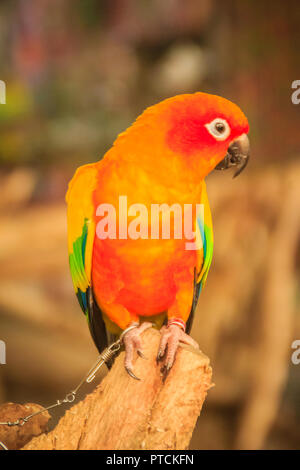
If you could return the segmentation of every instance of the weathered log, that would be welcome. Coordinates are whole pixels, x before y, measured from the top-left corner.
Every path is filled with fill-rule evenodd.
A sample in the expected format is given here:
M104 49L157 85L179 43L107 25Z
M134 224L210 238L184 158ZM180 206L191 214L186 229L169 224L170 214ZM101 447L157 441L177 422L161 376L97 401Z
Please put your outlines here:
M133 369L142 381L137 381L129 377L123 368L124 352L117 358L110 372L92 393L65 413L54 430L31 440L23 449L34 450L91 449L128 450L149 449L153 450L168 449L186 449L189 444L195 424L199 415L208 390L211 386L212 371L207 357L195 349L182 345L178 351L175 364L164 383L163 383L160 368L156 363L156 356L159 340L159 333L152 328L143 334L144 352L147 359L137 358Z
M50 416L48 412L45 412L34 417L23 426L12 426L0 425L0 441L2 441L9 450L15 450L20 448L30 441L35 436L39 435L47 430L47 426ZM23 418L42 409L40 405L29 403L23 405L12 403L5 403L0 406L0 422L14 422L21 418Z

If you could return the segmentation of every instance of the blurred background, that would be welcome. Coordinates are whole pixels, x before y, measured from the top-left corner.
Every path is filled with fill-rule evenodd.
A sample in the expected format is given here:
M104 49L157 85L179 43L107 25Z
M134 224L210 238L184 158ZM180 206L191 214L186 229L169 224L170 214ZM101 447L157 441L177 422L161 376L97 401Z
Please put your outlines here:
M68 268L65 195L67 185L77 166L100 159L118 134L126 128L144 108L172 95L197 91L219 94L237 103L249 118L252 158L247 170L234 181L229 173L216 172L206 178L215 228L215 249L213 263L205 290L201 296L192 334L211 360L215 386L209 393L191 443L191 449L291 449L300 447L300 367L291 363L292 342L300 337L300 220L299 106L291 104L292 82L299 78L299 34L300 12L298 2L234 0L71 0L2 0L0 4L0 79L6 82L6 105L0 105L0 339L7 343L7 365L0 365L0 401L50 403L72 389L94 360L97 354L73 291Z

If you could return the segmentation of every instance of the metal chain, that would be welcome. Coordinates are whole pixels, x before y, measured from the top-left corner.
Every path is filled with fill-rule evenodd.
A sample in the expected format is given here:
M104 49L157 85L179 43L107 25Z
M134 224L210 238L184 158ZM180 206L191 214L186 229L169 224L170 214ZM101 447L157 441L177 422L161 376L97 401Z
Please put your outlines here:
M124 334L136 326L130 325L122 334L119 340L113 343L102 352L95 363L90 369L84 378L80 382L75 389L71 391L66 395L64 399L58 400L53 404L40 410L25 417L20 418L15 421L0 422L0 425L5 425L10 427L15 426L22 426L26 424L29 420L36 416L49 410L67 403L72 403L75 401L77 393L84 383L91 383L95 378L98 371L104 363L106 363L120 350ZM6 446L0 440L0 445L4 450L8 450Z

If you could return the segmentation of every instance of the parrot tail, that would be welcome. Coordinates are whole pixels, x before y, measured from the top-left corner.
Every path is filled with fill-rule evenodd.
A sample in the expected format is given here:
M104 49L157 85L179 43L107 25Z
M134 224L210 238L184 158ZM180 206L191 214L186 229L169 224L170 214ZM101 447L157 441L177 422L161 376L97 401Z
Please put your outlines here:
M90 331L91 335L96 346L100 354L104 351L103 350L118 339L118 336L110 333L107 329L105 323L103 319L103 314L97 303L95 298L91 286L88 289L88 299L87 318ZM112 359L106 362L107 367L110 369L112 366L115 359L119 353L117 353Z

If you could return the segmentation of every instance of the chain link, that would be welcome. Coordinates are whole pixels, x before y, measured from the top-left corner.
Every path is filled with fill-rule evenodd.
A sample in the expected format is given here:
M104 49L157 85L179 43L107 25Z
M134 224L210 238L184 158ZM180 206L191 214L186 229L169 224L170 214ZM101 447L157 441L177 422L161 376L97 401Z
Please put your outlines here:
M53 404L43 408L40 410L25 417L21 417L15 421L0 422L0 425L5 425L9 427L18 426L24 426L29 420L38 415L56 407L63 406L61 405L72 403L75 401L77 393L84 383L91 383L95 378L98 371L104 363L106 363L120 350L122 342L122 338L113 343L102 352L95 363L90 369L84 378L80 382L74 390L69 392L62 400L58 400ZM4 450L8 450L4 443L0 441L0 445ZM129 330L130 326L124 333Z

